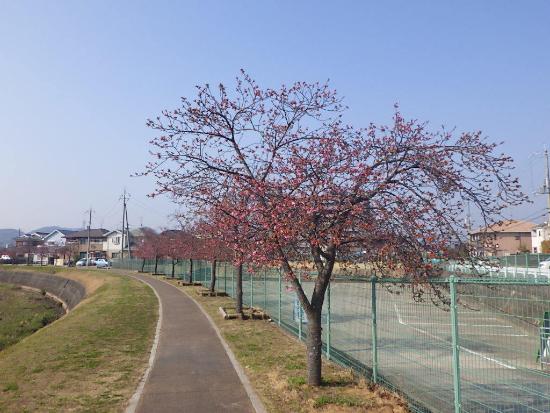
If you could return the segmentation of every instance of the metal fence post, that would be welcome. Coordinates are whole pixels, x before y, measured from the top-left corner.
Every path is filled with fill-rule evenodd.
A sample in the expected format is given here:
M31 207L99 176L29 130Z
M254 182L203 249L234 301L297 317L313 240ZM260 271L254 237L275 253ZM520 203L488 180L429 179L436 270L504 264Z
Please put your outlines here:
M517 277L517 254L515 254L514 257L514 277Z
M227 262L224 262L224 291L227 295Z
M282 297L282 275L281 270L279 267L278 287L279 292L278 303L278 325L281 326L281 317Z
M231 281L232 291L233 297L236 297L235 285L234 278L235 269L234 265L232 265L231 276Z
M254 301L253 302L254 294L254 289L253 278L252 273L249 273L250 281L250 308L252 309Z
M504 270L506 279L508 276L508 256L503 257L505 258L505 265Z
M299 336L299 340L302 341L302 309L300 301L298 299L298 303L299 319L299 324L298 328ZM300 286L301 284L301 273L299 273L299 277L298 275ZM296 296L296 300L298 297L297 298L297 293Z
M377 314L376 291L376 277L373 276L371 279L371 309L372 321L371 325L372 329L372 379L374 383L378 383L378 359L377 336Z
M454 276L449 277L449 281L451 304L451 314L452 336L453 370L454 403L455 409L455 413L461 413L461 387L460 364L460 359L459 355L460 351L458 321L458 313L456 291L456 280Z
M267 270L268 269L264 268L264 307L264 311L267 311Z
M331 351L331 283L329 282L327 290L327 329L326 350L326 356L328 360L330 360L331 354L330 349Z

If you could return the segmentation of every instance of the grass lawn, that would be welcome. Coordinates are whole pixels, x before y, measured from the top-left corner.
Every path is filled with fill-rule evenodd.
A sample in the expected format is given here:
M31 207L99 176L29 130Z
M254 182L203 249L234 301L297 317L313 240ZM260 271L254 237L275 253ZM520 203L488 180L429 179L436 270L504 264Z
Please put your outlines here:
M228 297L202 297L195 293L196 287L180 287L198 301L214 320L246 372L253 386L261 398L267 410L274 413L301 412L369 412L400 413L408 411L403 400L386 390L356 378L352 372L325 360L323 362L323 371L324 385L319 388L306 385L306 356L305 345L281 330L275 323L259 320L223 320L217 309L221 306L230 306L234 302Z
M133 393L146 366L158 315L158 303L152 290L141 282L127 277L112 275L108 271L94 270L54 270L50 267L39 271L55 272L64 277L75 279L83 283L87 290L87 298L64 317L0 352L0 412L56 412L63 411L102 412L123 411L126 403Z
M26 290L18 286L7 284L0 284L0 351L49 324L64 314L62 306L57 302L43 295L39 292Z

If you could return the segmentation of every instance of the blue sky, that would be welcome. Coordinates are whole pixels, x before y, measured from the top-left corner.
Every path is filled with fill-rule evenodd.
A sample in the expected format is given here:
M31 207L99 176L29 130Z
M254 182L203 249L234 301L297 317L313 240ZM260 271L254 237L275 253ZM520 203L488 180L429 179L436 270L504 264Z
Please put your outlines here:
M504 141L503 150L513 156L526 191L532 193L542 181L543 161L532 153L541 151L550 138L550 3L545 1L339 1L141 1L4 1L0 1L0 175L3 181L0 208L0 228L11 227L29 230L43 225L82 226L84 211L93 205L94 223L112 229L121 220L119 197L125 186L132 195L128 211L131 225L169 226L174 208L168 199L148 199L145 195L153 189L151 179L129 177L148 161L147 140L153 135L144 125L147 118L177 105L180 97L194 94L194 84L230 82L242 67L263 85L273 86L298 80L315 81L329 79L351 108L348 119L357 126L388 122L397 101L406 116L428 121L435 128L442 124L462 130L481 130L495 141ZM545 199L538 195L532 204L508 212L515 218L538 218L544 213Z

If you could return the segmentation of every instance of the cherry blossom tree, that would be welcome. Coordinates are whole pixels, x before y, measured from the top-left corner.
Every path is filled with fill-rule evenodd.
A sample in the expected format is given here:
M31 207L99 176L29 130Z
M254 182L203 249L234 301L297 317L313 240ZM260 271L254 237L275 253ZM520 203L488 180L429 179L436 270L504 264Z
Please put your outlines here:
M153 231L149 229L144 229L144 233L142 238L138 244L135 251L134 255L138 258L142 259L141 272L144 272L145 264L147 259L152 259L156 258L155 273L157 269L156 266L158 262L157 253L158 247L154 245L157 244L158 239L158 235Z
M181 230L167 230L162 232L161 236L163 237L163 243L165 246L165 255L170 258L171 262L171 277L174 278L175 276L175 269L176 265L181 261L179 260L187 259L189 255L188 254L186 248L189 235L185 232Z
M180 246L181 248L179 254L183 257L189 261L189 268L188 279L189 283L193 283L194 281L193 277L194 265L195 260L199 260L203 258L203 249L204 247L203 242L196 234L195 228L192 226L184 226L182 230L182 238L180 241Z
M211 262L211 279L209 287L210 292L214 293L217 279L217 265L218 261L223 260L228 261L232 260L233 251L224 240L224 235L227 234L223 227L220 229L220 223L217 219L218 217L214 215L213 219L201 220L196 225L196 232L201 241L200 254L202 258ZM242 314L242 293L241 296L241 310L238 312ZM212 216L214 209L209 211ZM241 278L241 286L242 284L242 276Z
M210 208L217 212L210 217L211 225L227 230L224 237L236 254L254 264L281 265L308 318L307 360L309 385L321 385L321 314L325 296L336 262L361 260L377 266L380 271L412 277L416 295L428 288L427 279L439 273L422 258L427 253L439 254L462 240L464 205L469 202L487 223L498 220L503 208L525 201L517 180L510 173L512 159L498 152L498 145L489 141L479 132L456 133L445 129L431 131L426 123L405 119L396 107L390 126L369 125L361 130L345 124L342 118L344 108L338 95L325 84L300 82L275 89L261 88L244 72L237 78L235 90L229 93L225 86L199 86L194 101L182 97L181 106L147 122L159 135L151 140L153 158L143 171L156 177L156 189L153 195L169 193L192 214L202 214ZM316 271L313 292L307 297L298 277L304 262L313 264ZM239 230L230 230L235 223Z

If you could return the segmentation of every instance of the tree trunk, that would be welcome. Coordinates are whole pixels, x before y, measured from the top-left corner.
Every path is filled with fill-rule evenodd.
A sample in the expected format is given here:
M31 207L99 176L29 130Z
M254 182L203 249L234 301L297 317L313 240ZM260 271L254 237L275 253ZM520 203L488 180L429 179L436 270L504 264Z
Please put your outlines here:
M217 280L216 273L217 260L214 259L212 262L211 275L211 280L209 290L213 293L215 292L216 278Z
M237 271L236 284L236 292L235 296L236 304L236 312L242 317L240 318L244 318L243 307L243 290L242 286L243 272L243 265L239 264Z
M308 329L308 335L306 343L307 353L307 364L308 384L314 386L321 386L322 362L322 335L321 312L321 308L317 309L315 308L307 315Z
M157 255L155 258L155 262L154 275L158 274L157 273L158 263L159 258Z
M144 257L142 261L141 271L143 274L145 265L146 260Z
M193 260L191 259L189 259L190 263L189 276L189 283L193 283Z
M171 278L175 278L175 270L176 260L172 259L172 265Z

